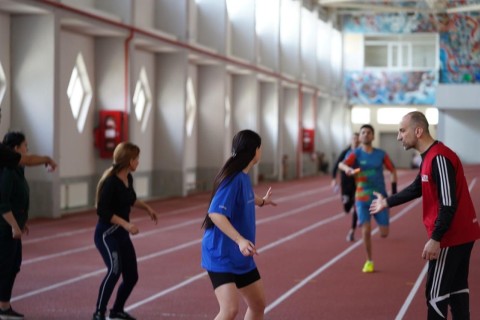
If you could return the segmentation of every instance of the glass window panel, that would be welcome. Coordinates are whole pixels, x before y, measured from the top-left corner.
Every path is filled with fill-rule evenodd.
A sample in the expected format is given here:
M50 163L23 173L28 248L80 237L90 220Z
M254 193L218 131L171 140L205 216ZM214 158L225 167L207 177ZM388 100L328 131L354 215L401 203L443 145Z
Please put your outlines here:
M401 66L404 67L408 67L410 66L409 51L409 47L411 47L407 44L404 44L403 43L401 52L402 56L402 62Z
M365 66L368 67L388 67L388 45L367 45L365 48Z
M414 44L412 47L412 66L422 68L435 68L435 63L436 55L435 44Z

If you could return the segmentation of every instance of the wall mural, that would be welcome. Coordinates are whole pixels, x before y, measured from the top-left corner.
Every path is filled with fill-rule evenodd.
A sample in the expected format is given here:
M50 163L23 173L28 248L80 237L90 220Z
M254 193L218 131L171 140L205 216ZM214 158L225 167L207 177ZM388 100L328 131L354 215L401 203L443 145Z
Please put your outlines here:
M421 104L431 105L435 103L435 89L438 82L434 72L430 71L424 72L368 72L361 71L357 72L346 72L345 77L345 87L351 104L392 104L394 105Z
M480 82L480 15L477 11L472 13L458 14L391 14L358 16L348 15L343 16L343 31L348 32L369 34L376 33L399 33L434 32L439 33L440 51L439 56L440 62L439 83L469 83ZM466 3L468 2L464 0L458 0Z

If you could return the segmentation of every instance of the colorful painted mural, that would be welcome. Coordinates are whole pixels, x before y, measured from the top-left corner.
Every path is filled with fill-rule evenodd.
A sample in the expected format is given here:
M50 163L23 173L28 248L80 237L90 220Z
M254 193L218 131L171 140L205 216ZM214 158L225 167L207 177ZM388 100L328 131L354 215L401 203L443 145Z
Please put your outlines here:
M345 76L345 87L350 103L355 105L360 104L364 104L368 105L372 104L409 105L431 105L435 103L435 89L438 83L437 78L434 72L428 71L426 72L348 72Z
M439 29L440 35L440 83L471 83L480 82L480 15L478 14L458 15L445 15Z
M364 15L360 16L346 15L342 18L344 32L369 34L392 33L400 34L398 33L434 32L439 33L439 43L440 47L439 58L440 62L439 79L439 83L469 83L480 82L480 13L476 12L461 14L398 14Z

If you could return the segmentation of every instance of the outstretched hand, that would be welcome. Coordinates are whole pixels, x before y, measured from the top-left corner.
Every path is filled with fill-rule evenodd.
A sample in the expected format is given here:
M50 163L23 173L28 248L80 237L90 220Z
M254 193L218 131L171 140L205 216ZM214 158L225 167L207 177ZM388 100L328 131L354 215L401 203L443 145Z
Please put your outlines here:
M264 202L264 205L270 205L274 206L278 205L273 201L270 198L272 194L271 188L270 186L268 190L267 190L266 194L263 198Z
M374 199L371 204L369 210L371 215L378 213L387 207L386 199L385 198L382 194L378 192L375 192L373 193L377 198L378 199Z

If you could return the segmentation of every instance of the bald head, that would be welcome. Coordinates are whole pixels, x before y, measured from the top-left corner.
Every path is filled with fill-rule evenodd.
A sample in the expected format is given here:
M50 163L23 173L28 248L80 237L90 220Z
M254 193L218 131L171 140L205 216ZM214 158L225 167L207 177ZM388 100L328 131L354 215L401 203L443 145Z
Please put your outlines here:
M430 134L429 133L429 124L427 119L425 115L421 112L417 111L413 111L405 115L404 118L409 124L411 127L416 128L422 128L424 133Z
M414 111L407 114L401 119L398 135L396 140L401 141L404 148L406 150L413 148L422 153L435 141L431 136L428 129L429 125L427 120L424 114L418 111Z

